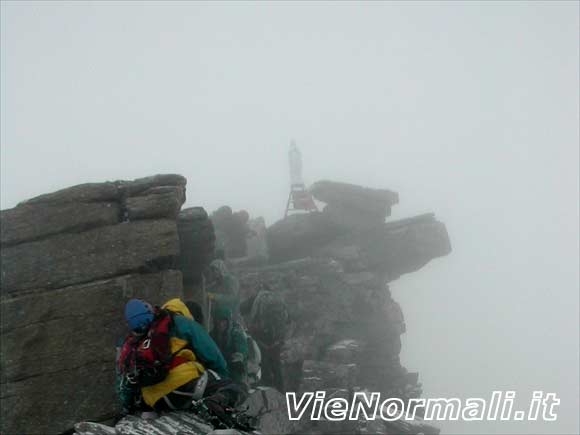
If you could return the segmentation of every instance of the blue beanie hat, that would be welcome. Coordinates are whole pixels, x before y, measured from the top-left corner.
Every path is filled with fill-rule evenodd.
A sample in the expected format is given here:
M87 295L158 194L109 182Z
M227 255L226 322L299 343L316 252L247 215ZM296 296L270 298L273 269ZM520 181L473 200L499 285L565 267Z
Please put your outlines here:
M140 299L130 299L125 306L125 318L131 331L137 331L146 329L153 320L154 318L154 310L150 304Z

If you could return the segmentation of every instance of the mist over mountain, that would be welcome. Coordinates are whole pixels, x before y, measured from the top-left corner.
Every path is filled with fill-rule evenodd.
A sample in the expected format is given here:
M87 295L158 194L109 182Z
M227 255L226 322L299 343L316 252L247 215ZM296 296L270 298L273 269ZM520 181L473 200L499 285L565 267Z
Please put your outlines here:
M53 2L4 1L1 5L1 100L0 209L10 209L26 199L81 183L134 179L160 173L181 174L188 180L185 207L203 206L209 212L225 204L263 217L268 228L283 217L290 186L287 153L292 138L302 151L304 181L333 180L397 192L400 200L386 222L434 212L449 232L454 252L388 284L392 295L404 310L407 330L402 337L401 364L420 373L424 397L489 397L494 390L515 390L525 403L535 389L557 394L561 401L556 422L441 422L442 433L578 433L579 297L578 256L579 93L578 2L347 3Z

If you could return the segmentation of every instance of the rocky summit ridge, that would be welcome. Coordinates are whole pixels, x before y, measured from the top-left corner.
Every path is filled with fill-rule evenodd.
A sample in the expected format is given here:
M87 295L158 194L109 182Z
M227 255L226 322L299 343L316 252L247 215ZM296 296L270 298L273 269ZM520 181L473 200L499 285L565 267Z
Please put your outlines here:
M171 413L151 421L128 415L119 420L121 410L114 394L115 342L126 333L121 309L129 298L140 297L159 305L173 296L205 303L203 272L213 257L216 239L211 217L201 206L181 210L186 198L186 179L180 175L166 174L129 181L83 184L36 197L0 213L1 280L0 291L1 326L0 399L2 434L75 432L81 435L210 433L213 429L191 413ZM416 272L433 259L450 254L451 246L445 225L431 213L395 221L385 221L400 198L395 192L324 180L314 184L309 191L326 206L319 212L290 215L268 227L259 216L248 221L252 232L245 255L227 261L239 281L242 301L263 285L283 296L293 322L284 342L283 373L287 390L298 394L323 390L327 397L350 397L357 392L381 392L384 396L401 398L404 402L421 394L419 374L407 371L400 362L401 336L406 328L402 309L389 292L389 283L405 273ZM254 390L246 405L258 419L262 433L438 433L437 429L424 423L419 415L414 421L289 421L284 396L272 388L264 387Z

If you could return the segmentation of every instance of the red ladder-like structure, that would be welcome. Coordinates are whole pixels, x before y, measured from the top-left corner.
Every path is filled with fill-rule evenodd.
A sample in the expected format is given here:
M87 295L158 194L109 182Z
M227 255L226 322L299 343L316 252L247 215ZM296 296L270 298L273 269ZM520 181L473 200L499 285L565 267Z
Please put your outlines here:
M296 211L306 211L310 212L314 211L318 211L318 209L311 194L306 188L304 184L292 184L287 203L284 217L286 218L289 212Z

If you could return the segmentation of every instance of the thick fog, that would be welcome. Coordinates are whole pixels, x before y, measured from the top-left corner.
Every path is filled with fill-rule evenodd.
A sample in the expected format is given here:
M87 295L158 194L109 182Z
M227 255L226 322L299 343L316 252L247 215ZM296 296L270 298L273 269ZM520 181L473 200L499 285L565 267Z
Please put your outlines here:
M178 173L188 177L187 206L200 205L211 211L224 204L265 217L268 225L282 217L289 190L287 151L293 137L303 153L305 182L329 179L395 190L401 196L390 220L431 211L447 225L454 252L391 284L391 291L405 312L407 327L400 361L410 370L419 370L425 397L490 397L492 390L515 390L524 405L534 389L557 393L561 400L557 422L440 422L445 433L578 433L579 385L578 177L579 171L579 6L578 2L244 3L37 2L2 2L1 91L1 208L11 208L24 199L78 183L134 178L160 173Z

